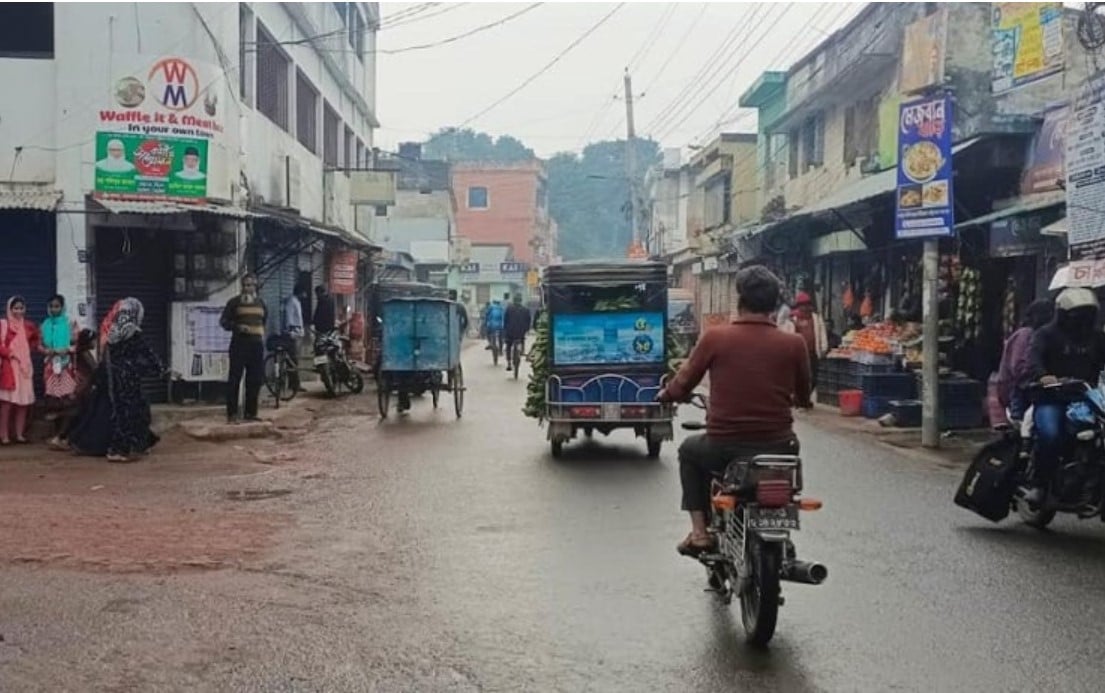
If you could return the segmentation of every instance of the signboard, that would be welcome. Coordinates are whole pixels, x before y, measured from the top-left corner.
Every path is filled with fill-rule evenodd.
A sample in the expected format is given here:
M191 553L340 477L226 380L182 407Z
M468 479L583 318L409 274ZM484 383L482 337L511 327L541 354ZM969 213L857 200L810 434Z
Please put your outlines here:
M396 173L392 171L349 171L351 205L394 205L396 201Z
M225 148L226 124L218 96L225 90L225 75L215 66L175 56L138 56L112 56L115 65L125 65L115 78L108 101L96 113L96 162L93 188L95 196L127 199L200 201L207 195L208 173L216 168L208 162L215 146ZM236 128L236 119L230 122Z
M1059 2L992 3L991 37L993 62L992 69L992 91L996 95L1061 72L1064 67L1063 4Z
M501 262L499 269L500 273L504 275L513 274L523 274L528 271L529 267L528 263L522 262Z
M330 271L330 290L333 295L352 295L356 294L358 254L356 251L341 251L331 254Z
M921 91L934 86L941 86L944 81L948 11L942 9L933 14L918 20L906 28L904 33L900 72L900 92L907 94Z
M1100 75L1090 81L1081 89L1068 120L1065 151L1067 216L1069 228L1068 239L1072 257L1079 257L1096 252L1105 240L1105 216L1101 212L1105 198L1105 97L1105 75Z
M1045 112L1042 126L1032 141L1027 161L1021 178L1020 191L1022 195L1059 190L1064 176L1065 136L1069 113L1069 109L1065 104L1051 109Z
M536 269L532 269L527 273L526 282L527 286L531 288L538 287L540 279L540 273Z
M480 272L480 263L476 262L469 262L459 266L459 273L463 275L478 275Z
M221 327L220 320L224 305L206 302L179 302L171 304L172 334L182 336L172 340L171 368L180 374L183 380L192 382L207 381L225 381L229 372L229 349L231 333Z
M899 116L899 160L897 172L897 195L896 236L901 239L952 235L954 227L951 135L952 125L952 105L949 97L944 95L901 104Z
M119 197L168 200L185 198L200 200L206 197L208 142L203 140L179 138L171 139L100 131L96 136L95 152L96 156L94 190L99 197Z
M1041 233L1043 218L1039 215L1021 215L1000 220L990 223L990 255L994 258L1023 256L1037 253L1044 244L1044 238Z

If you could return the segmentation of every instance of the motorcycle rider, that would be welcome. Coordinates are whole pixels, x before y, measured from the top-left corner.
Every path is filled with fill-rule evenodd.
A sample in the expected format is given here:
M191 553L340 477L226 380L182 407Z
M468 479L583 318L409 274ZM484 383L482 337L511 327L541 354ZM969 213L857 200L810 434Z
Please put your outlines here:
M682 367L657 398L663 402L687 402L704 376L709 373L710 397L706 433L688 437L679 448L680 473L683 492L682 509L690 513L692 531L676 548L681 554L693 556L714 546L715 539L707 531L711 476L722 473L733 459L745 460L760 454L798 454L799 444L793 430L792 407L812 408L810 366L807 346L803 338L778 328L774 318L781 299L781 281L765 267L756 265L746 268L737 273L738 317L730 324L705 331Z
M505 314L504 308L499 299L494 299L487 308L484 317L484 321L488 342L486 350L501 349Z
M508 355L506 367L508 371L512 370L511 355L513 345L517 344L520 353L524 353L524 342L531 325L531 317L530 312L522 303L522 298L520 294L515 294L512 302L506 309L504 320L505 353Z
M1030 362L1032 381L1045 385L1053 385L1068 379L1083 381L1096 388L1105 365L1105 334L1097 328L1098 302L1092 290L1084 288L1066 288L1056 298L1054 319L1033 334L1030 351ZM1063 424L1066 408L1064 403L1045 401L1035 402L1033 419L1036 441L1033 486L1025 497L1029 502L1038 503L1043 499L1043 491L1052 472L1062 455L1065 442Z

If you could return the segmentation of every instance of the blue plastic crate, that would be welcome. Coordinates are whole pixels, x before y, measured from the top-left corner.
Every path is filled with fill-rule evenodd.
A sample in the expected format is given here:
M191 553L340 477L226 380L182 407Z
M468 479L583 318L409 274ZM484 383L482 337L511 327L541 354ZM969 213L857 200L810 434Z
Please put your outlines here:
M870 419L876 419L881 417L890 412L890 406L891 398L887 397L873 397L865 394L863 398L862 411L864 417Z
M861 388L866 396L889 398L903 400L912 399L917 396L916 377L911 373L885 373L883 374L865 374L861 376Z

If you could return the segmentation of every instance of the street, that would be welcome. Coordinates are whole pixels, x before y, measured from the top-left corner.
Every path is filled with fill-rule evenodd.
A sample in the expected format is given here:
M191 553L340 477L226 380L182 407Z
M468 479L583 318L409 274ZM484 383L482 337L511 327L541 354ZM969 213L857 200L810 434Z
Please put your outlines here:
M410 414L378 422L366 394L264 463L205 459L211 474L167 487L131 486L158 473L158 454L127 468L85 462L81 488L108 483L109 507L129 509L96 531L131 537L96 550L124 552L143 541L143 527L170 518L176 533L142 548L165 562L72 561L25 557L36 536L0 544L0 691L439 691L815 691L1100 690L1105 615L1105 532L1100 523L1057 520L1051 533L1036 532L1011 519L996 528L951 504L960 469L843 434L801 424L807 494L823 499L825 509L805 516L798 555L828 564L830 579L820 587L787 585L777 636L766 653L742 645L738 608L723 608L706 592L702 568L674 552L688 525L678 508L679 488L674 444L655 462L628 433L567 446L562 461L550 458L543 430L520 414L526 375L516 382L477 344L464 352L468 389L464 417L456 421L447 395L436 413L427 397L415 400ZM101 505L49 488L50 478L70 472L58 464L46 466L34 508L65 503L63 519L78 526ZM0 511L0 527L50 535L57 527L25 516L17 526ZM6 459L0 463L0 504L26 501L4 485ZM224 444L219 455L242 456L234 446ZM225 538L243 536L237 555Z

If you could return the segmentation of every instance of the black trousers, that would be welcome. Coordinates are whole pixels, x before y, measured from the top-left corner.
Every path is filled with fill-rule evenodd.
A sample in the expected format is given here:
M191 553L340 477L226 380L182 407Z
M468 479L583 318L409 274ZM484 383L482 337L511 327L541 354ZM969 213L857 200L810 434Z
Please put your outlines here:
M710 437L705 433L687 437L680 446L678 452L682 490L682 510L687 511L707 511L710 506L710 485L713 477L722 475L730 463L736 460L748 460L758 455L797 455L799 450L798 440L794 436L775 442L752 442Z
M239 405L239 388L244 374L245 380L245 393L244 416L248 418L255 418L258 413L259 392L264 380L264 342L258 338L245 338L236 336L232 339L229 351L229 371L227 401L227 417L237 417Z

